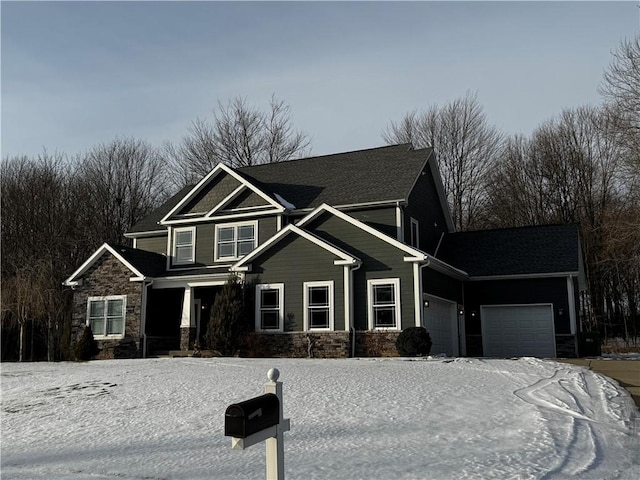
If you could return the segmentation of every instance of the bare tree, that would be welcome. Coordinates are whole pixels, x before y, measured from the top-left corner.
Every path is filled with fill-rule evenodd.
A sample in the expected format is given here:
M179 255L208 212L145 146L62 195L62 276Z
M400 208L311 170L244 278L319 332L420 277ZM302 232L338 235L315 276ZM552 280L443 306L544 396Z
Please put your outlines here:
M177 147L166 143L164 150L174 176L174 181L178 187L193 183L205 175L221 162L233 167L238 167L277 162L308 154L310 142L307 134L294 130L291 124L291 108L282 101L272 96L268 112L264 112L255 107L249 106L244 98L237 97L225 104L219 102L212 121L198 119L190 126L188 134Z
M143 218L164 199L166 192L166 175L163 159L154 148L144 142L130 138L117 138L111 142L99 145L77 159L78 167L74 179L77 210L77 226L80 231L80 237L93 248L103 242L126 243L125 232L134 224Z
M600 91L608 102L616 107L620 116L626 121L627 125L636 135L640 136L640 34L630 40L623 40L618 48L613 54L613 59L608 69L603 76L603 82Z
M78 263L90 253L88 249L82 249L81 233L76 227L79 208L74 199L72 178L74 169L62 154L48 154L46 151L34 158L24 157L5 158L2 163L1 231L2 253L2 333L13 339L13 324L19 327L19 338L15 342L18 346L19 358L24 358L25 327L30 321L32 336L36 325L38 331L46 331L48 342L48 358L53 359L63 340L67 317L70 292L62 287L61 282L65 275L77 267ZM5 342L3 337L3 346L9 346Z
M492 175L490 194L491 225L500 227L533 224L562 223L577 223L581 224L582 242L586 263L592 311L592 328L612 324L616 310L621 318L634 315L631 305L638 305L633 299L638 281L637 270L624 263L628 261L639 261L632 245L636 237L630 233L629 222L640 231L640 219L636 216L640 210L637 182L629 175L624 161L626 149L616 132L615 121L605 108L582 107L563 111L558 117L545 122L535 131L530 140L519 137L509 139Z
M405 115L401 121L391 123L383 133L384 140L389 144L410 142L417 148L432 147L435 151L455 226L459 231L481 227L485 211L487 176L499 152L502 136L494 126L489 125L476 94L467 93L465 97L453 101L441 107L433 105L422 113L412 112Z

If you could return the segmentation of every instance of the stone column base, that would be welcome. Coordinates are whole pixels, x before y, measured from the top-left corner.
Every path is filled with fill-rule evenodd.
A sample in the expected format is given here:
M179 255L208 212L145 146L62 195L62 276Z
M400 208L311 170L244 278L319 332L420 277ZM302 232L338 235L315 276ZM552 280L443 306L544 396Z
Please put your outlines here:
M180 327L180 350L192 350L196 339L196 327Z

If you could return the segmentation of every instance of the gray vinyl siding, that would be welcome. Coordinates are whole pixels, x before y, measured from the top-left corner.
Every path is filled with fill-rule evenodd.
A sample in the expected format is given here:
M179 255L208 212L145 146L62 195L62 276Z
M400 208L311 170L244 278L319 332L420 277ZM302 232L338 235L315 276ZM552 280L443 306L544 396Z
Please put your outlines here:
M242 208L260 206L269 206L268 202L263 198L248 188L226 206L223 208L226 210L231 210L237 208Z
M215 239L215 227L216 223L200 223L196 225L196 241L195 264L203 266L215 265L214 259ZM277 223L276 217L262 217L258 219L257 246L265 242L276 233ZM237 222L253 221L255 219L239 219ZM233 263L233 261L225 260L225 264ZM166 242L165 246L162 253L166 250ZM236 223L230 220L228 223Z
M258 246L264 243L277 232L277 216L269 216L267 217L260 217L258 221Z
M373 279L400 278L401 318L401 329L415 325L413 283L413 264L403 260L407 254L401 250L374 236L334 216L326 214L308 225L309 230L333 244L358 257L363 262L361 267L354 272L354 325L357 330L368 330L368 316L367 281Z
M205 265L214 265L214 248L215 224L211 223L207 223L205 224L198 224L196 227L196 247L195 254L196 264Z
M379 208L344 212L354 218L394 238L397 238L397 231L396 208L394 207L390 208Z
M179 212L179 214L198 213L205 213L211 210L223 200L227 196L241 184L236 179L227 174L218 177L209 183L203 191L198 194L183 208Z
M158 235L158 236L138 238L136 240L136 248L143 250L162 254L166 254L167 246L167 234Z
M462 282L453 278L447 276L428 267L422 269L423 287L423 291L428 294L453 301L462 304L463 302L463 289Z
M433 176L429 167L425 165L424 174L420 176L409 196L408 202L404 209L404 234L406 242L409 243L411 236L411 224L410 219L413 218L419 222L419 238L420 244L418 248L428 253L433 254L443 232L447 232L447 225L444 212L437 192Z
M343 278L344 267L332 264L337 257L311 242L294 234L289 234L286 238L252 262L252 272L247 275L247 281L256 284L284 283L284 302L285 331L303 331L303 317L304 313L303 286L304 282L325 281L334 280L334 314L336 330L344 330L344 286Z

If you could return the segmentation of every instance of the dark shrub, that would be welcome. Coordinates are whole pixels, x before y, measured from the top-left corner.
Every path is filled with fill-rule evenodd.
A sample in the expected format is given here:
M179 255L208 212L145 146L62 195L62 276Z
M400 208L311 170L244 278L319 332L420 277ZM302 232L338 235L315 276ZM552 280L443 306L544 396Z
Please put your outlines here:
M99 350L96 342L94 339L91 327L86 325L81 336L77 343L76 343L74 351L76 360L83 361L88 361L99 353Z
M400 356L424 356L429 354L432 344L430 336L426 329L423 327L409 327L402 331L398 337L396 343L396 347L397 351Z
M205 340L209 349L218 352L224 356L230 356L235 354L239 349L244 335L245 325L245 310L243 286L236 275L231 275L225 284L221 292L217 294L211 309L210 319L207 331L205 334Z

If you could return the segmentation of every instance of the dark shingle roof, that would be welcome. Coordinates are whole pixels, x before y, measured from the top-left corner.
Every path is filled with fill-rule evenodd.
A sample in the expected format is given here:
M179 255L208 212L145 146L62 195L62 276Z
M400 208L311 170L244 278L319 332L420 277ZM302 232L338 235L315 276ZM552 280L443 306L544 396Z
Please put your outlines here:
M129 247L120 245L108 244L143 275L152 277L162 274L166 271L166 257L160 254L143 250L136 249Z
M166 230L166 227L158 224L159 221L186 195L193 189L194 185L188 185L183 188L177 193L170 198L158 208L154 210L147 216L130 228L127 233L137 233L141 232Z
M406 199L432 150L428 149L414 150L410 143L372 149L314 157L249 167L240 168L236 171L266 193L273 196L277 194L298 209L314 208L324 203L335 206L352 204Z
M407 198L425 163L431 154L432 149L414 150L411 144L395 145L351 152L320 156L241 168L235 170L255 186L278 202L276 194L299 209L314 208L324 203L334 206L363 203L402 200ZM135 233L167 229L157 223L195 186L191 185L184 188L161 206L131 228L127 233Z
M579 271L579 225L546 225L515 228L453 233L445 236L437 257L449 264L465 271L472 276L504 275L573 272Z

